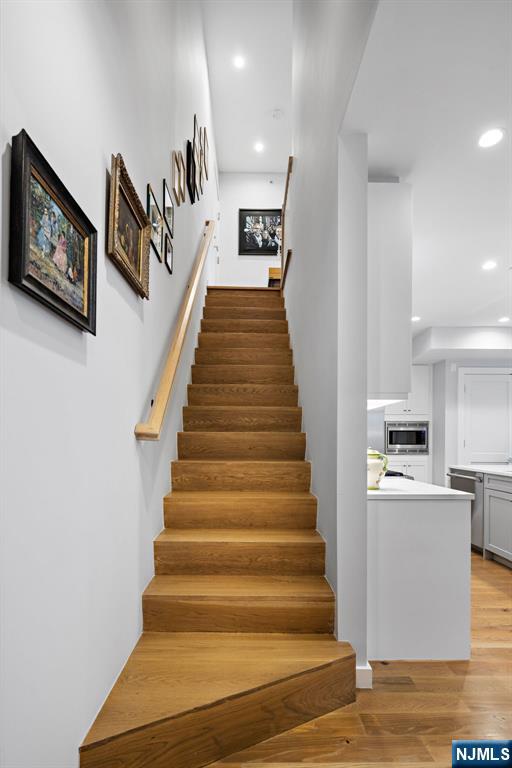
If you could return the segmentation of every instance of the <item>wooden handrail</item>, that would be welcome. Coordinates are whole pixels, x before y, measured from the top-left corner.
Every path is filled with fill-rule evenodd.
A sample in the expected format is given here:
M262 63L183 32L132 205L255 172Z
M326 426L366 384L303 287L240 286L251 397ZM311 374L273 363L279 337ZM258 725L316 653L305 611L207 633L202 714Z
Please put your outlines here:
M286 211L291 174L293 169L293 156L289 156L283 203L281 211L281 286L281 294L282 294L284 285L285 263L284 255L285 251L285 231Z
M284 271L282 272L281 283L281 291L283 291L285 285L290 259L291 261L292 253L292 249L288 249L287 253L287 257L285 262Z
M200 280L211 240L214 232L215 222L211 220L206 222L192 271L191 278L181 306L174 335L147 422L138 423L135 428L135 435L138 440L159 440L161 430L175 377Z

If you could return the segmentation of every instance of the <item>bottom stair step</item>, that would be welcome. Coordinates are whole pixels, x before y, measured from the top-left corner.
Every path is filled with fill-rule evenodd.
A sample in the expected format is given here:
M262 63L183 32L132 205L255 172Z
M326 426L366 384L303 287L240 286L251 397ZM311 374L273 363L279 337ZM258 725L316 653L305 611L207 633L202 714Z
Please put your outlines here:
M192 633L144 633L108 697L80 750L80 768L198 768L354 701L355 697L355 656L350 644L337 642L331 635L288 635Z

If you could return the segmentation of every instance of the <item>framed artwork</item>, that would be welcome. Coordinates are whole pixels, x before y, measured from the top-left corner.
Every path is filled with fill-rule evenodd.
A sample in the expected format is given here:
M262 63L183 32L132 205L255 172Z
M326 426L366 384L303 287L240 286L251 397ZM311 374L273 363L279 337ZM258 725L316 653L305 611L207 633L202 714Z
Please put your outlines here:
M239 209L239 255L277 255L281 242L281 209Z
M167 268L171 276L173 272L173 246L171 238L169 232L165 232L164 255L164 261Z
M147 189L147 207L146 211L151 225L151 245L159 261L162 262L164 228L163 225L163 218L155 196L150 184L148 182Z
M200 128L201 142L201 170L203 175L205 179L208 179L208 137L206 132L206 128Z
M177 207L181 205L181 165L179 155L180 153L173 151L172 154L171 166L172 174L172 190Z
M194 118L193 139L193 144L194 154L197 147L198 148L199 147L200 137L199 129L198 125L197 116L198 115L194 114Z
M203 129L203 140L202 144L203 154L203 159L204 171L206 179L208 179L208 174L209 152L209 147L206 126Z
M195 146L194 153L195 179L195 191L196 199L199 199L200 195L202 192L200 174L201 176L201 166L199 145L198 144Z
M172 198L168 188L166 180L164 178L163 183L163 217L166 224L169 230L171 237L175 236L174 235L174 206Z
M195 183L196 173L192 143L187 140L187 156L186 177L186 181L191 203L194 204L196 197L196 187Z
M75 200L25 131L21 130L12 140L10 210L9 281L20 289L82 330L96 335L96 287L97 231Z
M186 180L187 176L185 163L182 151L179 151L178 154L180 166L180 190L181 202L185 203L186 199Z
M151 225L143 206L132 183L122 157L122 155L112 156L108 224L108 254L137 293L144 298L149 298L149 255L151 236Z

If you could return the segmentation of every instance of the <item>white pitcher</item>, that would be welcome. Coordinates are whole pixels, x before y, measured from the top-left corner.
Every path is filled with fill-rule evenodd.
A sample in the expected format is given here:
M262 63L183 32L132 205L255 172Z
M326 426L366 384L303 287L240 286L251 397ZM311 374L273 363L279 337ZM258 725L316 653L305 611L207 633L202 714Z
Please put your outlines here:
M380 486L380 481L385 474L388 466L388 457L369 447L367 450L367 486L368 490L378 490Z

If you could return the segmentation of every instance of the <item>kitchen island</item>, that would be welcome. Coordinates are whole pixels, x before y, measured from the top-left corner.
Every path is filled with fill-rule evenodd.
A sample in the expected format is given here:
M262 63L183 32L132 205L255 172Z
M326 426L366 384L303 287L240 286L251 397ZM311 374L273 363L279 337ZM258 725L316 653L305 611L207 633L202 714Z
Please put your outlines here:
M382 479L380 490L368 491L368 561L367 606L368 658L375 660L469 659L470 655L470 545L472 494L397 477Z

